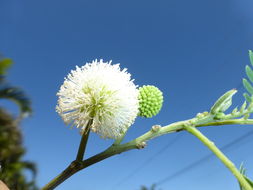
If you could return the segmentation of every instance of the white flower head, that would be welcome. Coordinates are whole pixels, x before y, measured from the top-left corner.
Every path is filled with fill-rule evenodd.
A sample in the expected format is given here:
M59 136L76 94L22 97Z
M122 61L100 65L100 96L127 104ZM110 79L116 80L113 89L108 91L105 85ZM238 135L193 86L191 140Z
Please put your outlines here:
M76 70L72 70L70 74L66 78L57 95L59 96L58 103L56 110L67 125L74 125L84 131L90 119L92 119L91 131L98 133L101 137L114 139L118 138L121 134L127 130L129 126L133 123L138 113L138 92L137 87L130 78L131 76L126 69L120 70L119 64L112 65L111 62L103 62L103 60L98 61L96 60L91 63L88 63L80 68L81 67L76 66Z

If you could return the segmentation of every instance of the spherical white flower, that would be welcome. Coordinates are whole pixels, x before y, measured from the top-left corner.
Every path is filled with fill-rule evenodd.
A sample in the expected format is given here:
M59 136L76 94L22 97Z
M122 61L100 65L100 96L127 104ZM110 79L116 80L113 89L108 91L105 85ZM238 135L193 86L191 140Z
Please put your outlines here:
M115 139L121 135L134 121L137 116L139 104L138 103L138 91L135 85L131 79L131 75L127 73L126 69L120 70L119 64L113 65L109 62L103 62L103 60L98 61L96 60L91 63L89 63L81 67L76 66L76 70L72 70L70 74L66 78L57 95L59 96L58 103L56 110L62 118L66 124L72 124L83 131L86 127L89 120L93 120L91 127L91 131L96 132L104 138L111 138Z

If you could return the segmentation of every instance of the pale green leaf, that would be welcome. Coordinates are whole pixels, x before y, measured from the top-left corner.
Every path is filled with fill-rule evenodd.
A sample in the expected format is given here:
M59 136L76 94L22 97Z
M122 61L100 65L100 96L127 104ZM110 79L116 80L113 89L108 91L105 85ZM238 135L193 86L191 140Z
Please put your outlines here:
M253 83L253 72L251 68L250 68L247 64L245 68L246 72L246 73L250 81Z
M248 83L247 79L243 79L243 84L246 90L252 95L253 93L253 88L249 82Z
M232 114L233 115L237 113L238 112L238 108L237 107L233 109Z
M249 104L252 100L250 96L249 97L248 93L244 93L243 95L245 98L247 102L248 100Z
M253 53L250 49L249 51L249 55L251 64L253 65Z
M245 100L244 103L242 105L240 109L240 113L242 113L245 109L247 105L247 102Z

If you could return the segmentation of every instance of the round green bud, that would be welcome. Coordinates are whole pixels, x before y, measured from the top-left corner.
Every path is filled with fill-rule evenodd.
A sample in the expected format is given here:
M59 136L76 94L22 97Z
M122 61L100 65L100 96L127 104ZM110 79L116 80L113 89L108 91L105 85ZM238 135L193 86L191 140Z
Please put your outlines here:
M143 117L150 118L158 114L162 106L163 102L163 95L161 91L156 87L151 85L144 85L144 86L139 88L139 93L138 97L139 101L139 111L138 115Z

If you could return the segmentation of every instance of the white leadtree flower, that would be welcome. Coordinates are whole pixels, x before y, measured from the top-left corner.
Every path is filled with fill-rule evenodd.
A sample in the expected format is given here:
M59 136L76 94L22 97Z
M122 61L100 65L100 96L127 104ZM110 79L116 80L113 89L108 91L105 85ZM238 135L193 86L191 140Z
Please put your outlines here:
M70 74L66 78L57 95L59 96L58 103L56 110L67 125L71 124L84 131L89 121L92 119L91 131L96 132L104 138L111 138L115 139L125 132L134 121L138 113L138 91L135 85L131 79L131 76L126 69L120 70L119 64L113 65L109 62L103 62L103 60L98 61L96 60L91 63L89 63L81 67L76 66L76 70L72 70Z

